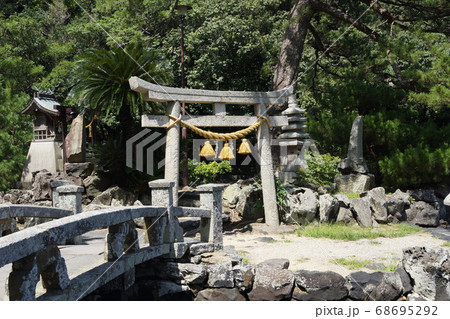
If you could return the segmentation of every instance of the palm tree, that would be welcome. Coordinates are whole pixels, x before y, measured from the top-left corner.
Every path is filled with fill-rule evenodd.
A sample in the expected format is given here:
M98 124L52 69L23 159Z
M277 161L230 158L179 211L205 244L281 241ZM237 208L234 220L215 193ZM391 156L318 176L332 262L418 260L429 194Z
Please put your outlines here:
M115 113L120 124L125 140L133 136L134 132L134 119L137 114L142 114L148 105L143 100L141 94L135 92L130 89L128 81L130 77L137 76L148 81L159 83L167 80L168 74L157 52L146 48L140 44L133 43L123 48L114 48L110 50L99 49L90 51L82 55L78 61L75 76L77 83L74 87L74 93L82 106L93 109L101 114Z

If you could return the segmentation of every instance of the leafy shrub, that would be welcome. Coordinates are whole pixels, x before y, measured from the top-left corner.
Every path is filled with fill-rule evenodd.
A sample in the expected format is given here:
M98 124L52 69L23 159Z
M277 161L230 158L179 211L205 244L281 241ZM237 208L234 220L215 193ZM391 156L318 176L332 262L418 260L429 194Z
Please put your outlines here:
M232 168L229 161L225 161L219 162L213 161L208 163L204 162L196 163L189 159L188 162L189 180L194 184L198 184L199 180L203 183L211 183L215 181L218 175L222 175L231 172Z
M276 177L275 178L276 198L277 205L280 207L284 207L283 206L286 202L287 192L280 180ZM264 207L262 198L258 198L258 199L255 203L255 207ZM262 187L261 183L257 183L253 185L255 189L261 189Z
M403 152L399 151L394 152L391 156L385 158L379 161L380 169L383 175L383 185L390 188L401 187L413 187L450 180L450 145L445 143L439 148L432 150L427 146L420 145L407 147Z
M317 155L313 156L310 152L306 156L307 163L308 165L308 169L299 169L298 176L299 179L321 186L326 185L333 182L336 175L339 174L337 167L337 165L341 158L333 156L329 154Z

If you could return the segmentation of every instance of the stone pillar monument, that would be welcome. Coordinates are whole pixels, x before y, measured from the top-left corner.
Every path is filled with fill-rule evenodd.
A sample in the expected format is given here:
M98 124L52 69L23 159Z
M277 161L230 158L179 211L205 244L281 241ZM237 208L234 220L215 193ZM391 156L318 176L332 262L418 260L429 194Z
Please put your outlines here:
M357 116L353 123L350 135L348 151L347 157L338 164L338 168L342 175L336 176L335 180L337 191L342 192L355 192L360 193L369 190L375 186L374 178L373 174L369 174L368 169L363 157L363 116Z

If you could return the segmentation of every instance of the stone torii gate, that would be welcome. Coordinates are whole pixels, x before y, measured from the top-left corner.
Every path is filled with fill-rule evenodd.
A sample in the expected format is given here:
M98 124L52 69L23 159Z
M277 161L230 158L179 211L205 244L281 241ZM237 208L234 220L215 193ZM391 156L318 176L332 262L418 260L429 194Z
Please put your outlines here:
M142 94L145 101L167 102L166 115L158 116L146 115L142 116L142 127L166 128L167 132L165 160L165 179L174 182L173 201L176 206L178 202L178 193L180 150L180 123L172 118L178 118L191 125L203 127L247 127L256 123L266 116L267 106L285 103L289 96L292 100L293 92L291 87L279 91L265 92L221 91L174 88L152 84L137 77L130 77L129 82L131 89ZM265 221L268 226L279 226L279 219L276 198L276 191L270 141L269 127L284 127L288 125L288 116L271 116L268 123L264 123L258 127L257 132L258 147L260 160L263 200L265 212ZM195 103L212 104L214 115L191 115L180 116L180 103ZM254 105L255 111L255 116L226 116L226 104Z

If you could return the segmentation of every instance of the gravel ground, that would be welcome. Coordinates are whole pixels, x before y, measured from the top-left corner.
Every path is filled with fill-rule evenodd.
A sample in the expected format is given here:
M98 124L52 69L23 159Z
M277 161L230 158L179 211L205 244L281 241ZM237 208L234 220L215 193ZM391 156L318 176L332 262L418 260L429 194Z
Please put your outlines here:
M436 249L450 249L442 245L447 241L434 237L431 233L424 231L401 238L387 238L365 239L354 241L346 241L300 237L292 233L283 234L252 232L248 231L239 233L225 232L224 237L224 246L232 246L250 263L255 264L271 258L286 258L290 260L289 269L294 272L301 269L323 271L332 270L344 276L359 270L370 272L374 272L385 266L399 265L401 261L403 248L415 246L424 246ZM370 261L371 265L357 269L350 269L332 262L335 258L355 259L361 261Z

